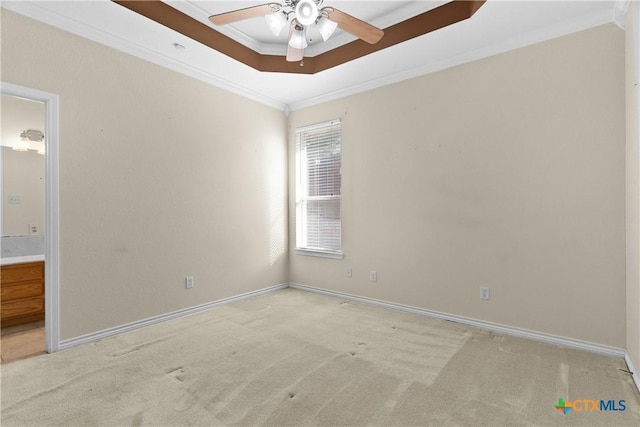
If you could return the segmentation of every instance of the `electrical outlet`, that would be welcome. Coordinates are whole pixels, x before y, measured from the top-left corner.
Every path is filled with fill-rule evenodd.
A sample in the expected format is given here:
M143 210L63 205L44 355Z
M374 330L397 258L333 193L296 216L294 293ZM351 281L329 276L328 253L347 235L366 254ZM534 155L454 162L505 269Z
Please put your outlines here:
M352 278L352 269L353 268L349 267L345 269L345 277L348 278Z
M39 227L38 224L28 224L29 231L29 235L37 235L39 231Z
M480 299L483 300L489 300L490 298L490 292L489 287L480 287Z
M377 272L372 270L371 272L370 270L370 282L377 282Z
M185 287L186 289L190 289L194 287L194 278L191 276L187 276L185 279Z

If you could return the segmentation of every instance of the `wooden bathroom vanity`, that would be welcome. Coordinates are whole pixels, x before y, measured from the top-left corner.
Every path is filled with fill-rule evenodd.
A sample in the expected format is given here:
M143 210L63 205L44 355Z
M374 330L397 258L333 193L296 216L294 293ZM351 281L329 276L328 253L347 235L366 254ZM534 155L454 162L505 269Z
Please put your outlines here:
M36 261L1 266L0 276L1 284L1 298L0 319L2 327L43 320L45 312L44 307L44 261Z

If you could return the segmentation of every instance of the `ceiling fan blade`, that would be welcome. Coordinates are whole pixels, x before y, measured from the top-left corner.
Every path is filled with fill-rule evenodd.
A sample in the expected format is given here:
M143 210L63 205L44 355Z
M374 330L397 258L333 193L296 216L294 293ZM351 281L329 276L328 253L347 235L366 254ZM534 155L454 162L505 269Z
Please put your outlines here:
M340 28L358 37L368 43L373 44L377 43L383 36L384 32L376 27L339 10L331 7L324 7L321 12L326 12L329 19L337 23Z
M209 19L214 25L223 25L247 19L255 17L264 16L274 13L280 10L281 6L276 3L271 3L240 9L210 16Z
M286 60L289 62L295 62L302 61L304 56L304 49L299 49L293 47L287 43L287 49ZM294 30L296 26L296 23L292 21L290 27L289 31L289 35L287 39L289 41Z

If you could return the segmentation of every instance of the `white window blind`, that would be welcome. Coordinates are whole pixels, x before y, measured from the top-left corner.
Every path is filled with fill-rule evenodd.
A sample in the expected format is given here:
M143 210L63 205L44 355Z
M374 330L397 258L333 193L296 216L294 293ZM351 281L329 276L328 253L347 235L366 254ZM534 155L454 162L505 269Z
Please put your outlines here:
M338 254L342 252L341 238L341 123L338 119L332 121L297 129L296 134L296 175L297 179L296 194L296 239L297 249Z

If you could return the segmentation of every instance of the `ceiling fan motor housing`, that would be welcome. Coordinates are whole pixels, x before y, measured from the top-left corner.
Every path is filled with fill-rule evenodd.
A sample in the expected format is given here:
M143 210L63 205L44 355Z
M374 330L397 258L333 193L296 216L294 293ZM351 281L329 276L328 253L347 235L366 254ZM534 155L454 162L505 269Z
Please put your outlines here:
M314 24L319 15L318 10L316 3L312 0L301 0L296 3L295 8L295 12L296 20L302 25L306 26Z

